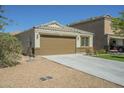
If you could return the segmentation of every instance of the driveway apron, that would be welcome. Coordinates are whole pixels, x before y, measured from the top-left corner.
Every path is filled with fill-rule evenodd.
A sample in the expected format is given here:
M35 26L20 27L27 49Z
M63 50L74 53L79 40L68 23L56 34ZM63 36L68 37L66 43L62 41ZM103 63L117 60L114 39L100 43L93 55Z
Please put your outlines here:
M88 56L86 56L82 54L67 54L65 55L58 55L42 56L44 57L55 62L62 64L75 69L78 70L82 71L84 72L98 77L109 81L120 85L124 86L124 63L122 62L115 61L99 58Z

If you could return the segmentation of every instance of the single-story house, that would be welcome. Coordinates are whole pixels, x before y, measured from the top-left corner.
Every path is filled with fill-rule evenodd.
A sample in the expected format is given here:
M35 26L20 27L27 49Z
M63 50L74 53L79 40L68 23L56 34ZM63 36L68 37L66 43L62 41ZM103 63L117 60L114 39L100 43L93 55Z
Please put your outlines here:
M59 23L55 21L53 21L46 24L41 24L43 25L36 26L30 29L15 35L21 42L23 47L23 53L27 55L29 54L38 55L45 55L62 54L67 54L81 52L85 52L86 49L93 49L93 33L86 31L77 29L72 27L64 26Z
M124 36L118 35L113 32L112 23L112 16L108 15L103 15L105 16L92 17L86 20L84 20L76 22L73 23L68 25L68 26L73 27L78 29L83 30L94 33L93 44L94 49L98 50L105 49L110 50L116 47L119 51L121 47L121 49L124 53Z

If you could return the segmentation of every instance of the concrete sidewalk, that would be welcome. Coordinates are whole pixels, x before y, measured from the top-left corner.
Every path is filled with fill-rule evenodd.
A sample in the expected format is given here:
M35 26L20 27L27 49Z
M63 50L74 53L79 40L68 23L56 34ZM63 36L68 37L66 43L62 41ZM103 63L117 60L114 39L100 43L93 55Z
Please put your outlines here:
M123 62L119 62L110 60L104 59L93 57L87 56L80 54L70 54L66 55L56 55L46 56L42 56L48 59L56 62L70 67L76 69L87 73L98 77L109 81L120 85L124 86L124 64Z

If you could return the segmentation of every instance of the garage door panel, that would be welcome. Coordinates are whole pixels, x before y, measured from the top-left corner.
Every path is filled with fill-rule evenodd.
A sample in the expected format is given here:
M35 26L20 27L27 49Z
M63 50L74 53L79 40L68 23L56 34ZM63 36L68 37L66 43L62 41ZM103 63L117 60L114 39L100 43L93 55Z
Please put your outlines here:
M39 49L40 53L40 54L47 55L51 54L49 55L54 54L64 54L71 53L75 53L75 46L76 42L75 44L75 38L73 37L63 37L49 36L41 36L40 45L40 51Z

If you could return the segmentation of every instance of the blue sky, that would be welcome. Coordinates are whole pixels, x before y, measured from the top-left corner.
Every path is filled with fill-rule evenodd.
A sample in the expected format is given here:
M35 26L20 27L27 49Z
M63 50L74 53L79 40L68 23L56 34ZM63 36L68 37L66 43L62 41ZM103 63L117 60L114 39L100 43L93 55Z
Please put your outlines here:
M5 32L22 31L31 28L33 26L49 22L50 21L56 20L56 21L60 22L60 23L65 25L76 21L83 20L87 18L98 16L109 14L115 17L119 15L118 14L119 12L124 10L124 6L118 6L120 5L112 6L97 6L93 5L88 6L84 5L80 6L75 5L75 6L43 6L44 5L38 6L34 5L34 6L29 5L25 6L17 5L16 6L12 5L10 6L4 6L5 11L5 16L16 21L18 24L19 25L12 24L6 27L6 28Z

